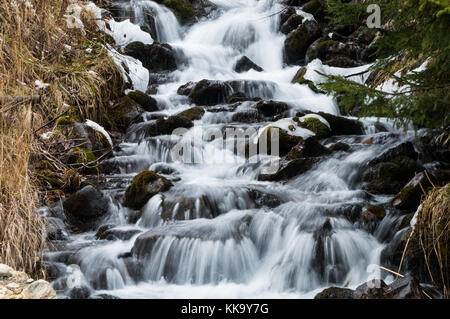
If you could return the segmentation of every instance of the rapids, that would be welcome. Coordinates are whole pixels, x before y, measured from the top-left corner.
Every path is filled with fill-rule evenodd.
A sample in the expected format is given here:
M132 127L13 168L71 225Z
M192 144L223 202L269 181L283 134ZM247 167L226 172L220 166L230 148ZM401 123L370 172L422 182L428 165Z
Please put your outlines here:
M257 181L264 161L252 164L233 160L233 154L206 140L196 150L204 161L196 164L185 164L174 161L170 152L173 142L170 136L144 137L132 133L115 149L113 161L119 164L122 174L107 176L111 181L103 191L110 199L110 215L104 224L114 224L116 230L132 234L123 239L111 241L95 239L95 232L68 235L68 242L47 253L47 259L56 264L64 275L53 282L55 288L73 279L99 293L128 298L309 298L322 289L333 285L354 287L381 274L370 265L380 265L380 252L393 237L402 219L387 212L387 216L374 232L370 232L350 218L355 208L389 202L390 196L376 196L363 191L359 182L365 163L387 148L413 138L413 132L405 134L398 132L386 121L387 132L378 132L375 127L376 119L362 119L366 133L380 142L368 146L361 143L368 136L335 136L322 141L326 145L342 141L350 145L350 152L336 152L322 160L309 171L284 183ZM189 27L181 26L171 11L156 2L132 0L117 2L124 11L134 11L133 23L143 25L148 23L143 10L150 9L155 13L156 41L168 43L183 55L184 64L169 75L169 81L158 86L158 92L152 96L158 101L160 111L145 114L149 122L156 115L172 115L193 106L186 97L177 94L177 88L190 81L211 80L249 80L254 85L243 85L242 89L248 96L285 102L292 106L292 115L301 110L321 111L337 115L340 111L332 97L314 92L305 85L292 84L291 80L299 67L283 65L283 42L286 36L278 31L280 6L277 0L211 0L218 8L208 17ZM120 204L120 196L136 174L145 169L172 173L167 177L176 180L171 190L150 199L136 222L127 217L134 213ZM251 106L244 102L237 110L226 112L206 112L202 119L196 121L188 136L200 134L209 128L240 127L261 127L269 123L244 124L232 122L232 115ZM308 64L308 71L315 80L319 77L313 70L318 69L340 74L353 74L365 68L343 69L325 67L317 60ZM232 69L235 63L243 54L265 70L237 73ZM149 230L156 238L151 248L144 242L136 242L138 236ZM139 256L138 271L124 256L134 248ZM319 236L325 222L331 223L333 231L329 236ZM261 204L255 197L271 200L277 204ZM389 283L394 278L382 276Z

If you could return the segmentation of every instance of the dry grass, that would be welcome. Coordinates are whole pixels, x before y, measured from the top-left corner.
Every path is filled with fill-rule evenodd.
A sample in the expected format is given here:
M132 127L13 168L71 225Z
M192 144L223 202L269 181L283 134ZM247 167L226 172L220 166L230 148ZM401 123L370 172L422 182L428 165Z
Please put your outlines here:
M418 215L416 227L416 238L423 253L426 269L433 284L441 289L445 297L449 298L449 258L448 253L450 234L450 183L442 187L433 189L426 198L422 205L422 209Z
M105 50L105 36L98 31L94 20L86 14L81 17L86 27L86 35L78 29L68 28L64 15L69 0L0 0L0 187L0 263L6 263L15 268L35 274L38 269L40 254L45 244L42 239L43 222L36 212L39 202L39 194L34 182L33 166L35 159L39 159L39 144L44 142L38 136L54 124L54 120L63 113L81 121L88 118L108 126L108 108L112 105L111 101L122 93L123 83L120 73ZM41 95L40 103L14 103L6 100L10 97L16 98L30 95ZM36 81L48 84L46 88L39 88Z

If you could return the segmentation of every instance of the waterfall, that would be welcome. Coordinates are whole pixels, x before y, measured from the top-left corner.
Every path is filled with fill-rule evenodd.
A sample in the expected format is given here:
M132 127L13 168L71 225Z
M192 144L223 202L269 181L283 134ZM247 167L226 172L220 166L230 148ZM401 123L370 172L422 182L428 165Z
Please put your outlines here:
M323 159L307 172L286 182L269 182L257 180L264 162L252 163L233 162L234 154L220 149L216 142L204 140L196 149L206 160L197 164L186 164L175 161L170 154L173 142L169 136L147 137L139 132L139 126L154 121L153 113L146 113L147 122L138 124L115 151L112 161L120 167L120 173L113 176L128 184L135 175L146 168L172 176L175 181L171 190L151 198L135 221L122 217L133 213L121 205L117 195L123 193L123 185L104 192L114 203L109 221L122 235L133 229L134 234L112 241L95 239L93 232L71 235L65 249L72 252L68 258L63 251L49 254L48 259L53 262L79 265L84 283L94 290L121 297L152 298L294 298L311 297L322 288L337 285L355 287L367 280L371 274L368 270L370 264L380 264L380 253L385 245L378 234L383 231L370 233L348 217L352 209L383 201L385 197L369 196L355 181L366 163L390 144L411 138L411 134L403 135L381 132L383 144L362 145L363 136L339 136L324 142L344 142L350 145L351 152L336 152ZM194 106L188 99L176 93L180 85L205 79L227 81L232 89L250 96L284 102L291 105L290 116L300 111L318 111L340 115L335 100L330 96L314 92L306 85L290 83L299 66L286 66L283 62L283 44L286 36L279 32L279 13L284 7L277 0L210 0L217 8L217 13L190 26L182 26L170 10L157 2L132 0L117 2L122 10L134 13L130 20L135 24L152 28L155 40L169 44L183 56L183 62L153 94L160 108L155 114L169 116ZM206 112L185 137L199 134L196 130L219 129L237 125L232 115L251 109L251 103L243 103L234 110L226 109ZM262 68L262 72L252 70L241 73L234 72L234 65L244 55ZM334 69L335 74L353 74L360 69ZM241 125L257 129L269 123L260 121ZM375 120L363 119L367 132L373 131ZM275 200L276 205L262 205L256 198ZM395 218L384 223L398 222Z

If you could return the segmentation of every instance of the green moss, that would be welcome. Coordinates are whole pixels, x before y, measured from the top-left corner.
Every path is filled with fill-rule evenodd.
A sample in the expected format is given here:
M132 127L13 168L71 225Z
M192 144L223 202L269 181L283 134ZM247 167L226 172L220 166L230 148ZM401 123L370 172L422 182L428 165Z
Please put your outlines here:
M36 175L39 185L46 188L60 188L62 184L62 182L58 175L53 172L49 169L43 169L45 170L41 170L37 171Z
M164 5L171 9L182 24L188 23L193 21L195 14L194 10L191 4L188 0L163 0Z
M144 170L136 176L128 188L126 189L124 199L124 205L131 208L135 209L139 209L145 205L150 198L159 192L168 189L172 184L165 178L152 171L148 170ZM159 179L161 183L155 183ZM156 184L152 185L154 183Z
M182 128L190 128L193 126L193 122L189 119L183 116L175 115L166 119L162 118L157 119L155 123L147 127L147 135L151 136L164 135L168 135L172 134L175 129Z
M325 124L323 123L318 119L313 117L309 117L309 118L304 119L302 123L301 124L302 127L308 129L316 134L316 136L320 138L322 137L326 137L330 136L331 132L330 128Z
M58 127L62 127L70 125L74 123L76 121L69 116L64 116L59 118L56 121L56 126Z
M197 120L201 119L205 112L203 108L199 107L194 107L177 114L177 116L181 116L186 118L192 121L193 120Z
M74 147L76 148L73 148L70 156L69 157L68 163L71 164L83 164L92 162L96 160L96 156L94 155L92 151L84 149L79 147Z
M107 138L104 134L98 131L95 131L96 137L97 140L103 149L110 149L111 147L111 146L108 139Z
M324 92L318 89L313 82L304 78L305 73L306 75L307 69L304 67L303 67L299 69L294 77L291 81L291 83L297 83L303 85L308 85L309 88L316 93L324 93Z
M269 154L272 152L271 147L271 138L274 129L278 130L279 140L279 155L282 156L286 155L292 148L293 147L299 143L302 138L298 136L294 136L289 134L286 130L280 129L276 127L269 127L267 131L267 146L268 144L267 150Z
M127 94L127 96L140 105L144 110L149 112L156 111L157 109L157 101L153 98L146 94L140 91L132 91Z
M127 96L132 99L136 102L141 105L145 105L148 101L149 100L149 96L146 94L140 91L132 91L128 93Z

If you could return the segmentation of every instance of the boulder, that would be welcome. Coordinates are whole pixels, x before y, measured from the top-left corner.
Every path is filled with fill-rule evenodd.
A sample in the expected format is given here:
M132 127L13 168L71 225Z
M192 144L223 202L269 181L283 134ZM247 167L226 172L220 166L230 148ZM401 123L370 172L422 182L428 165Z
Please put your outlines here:
M227 102L227 104L231 104L248 101L259 101L262 99L257 97L255 98L249 97L245 94L239 91L232 94Z
M292 14L280 27L280 30L282 33L287 35L288 34L294 30L300 25L303 23L304 18L301 16L295 13L296 14Z
M264 115L264 116L269 117L280 115L286 111L290 109L290 108L286 103L274 101L270 100L271 101L265 101L263 100L256 103L254 107Z
M330 154L331 152L329 149L319 143L315 137L311 137L309 138L300 140L300 142L290 150L286 157L288 160L292 160L302 158L313 157L317 157Z
M291 79L291 83L297 83L303 85L308 85L309 88L316 93L324 93L324 92L317 88L313 81L305 79L304 77L305 73L306 75L307 69L306 67L301 67L294 76L292 80Z
M188 96L191 92L196 83L190 81L183 85L178 88L177 93L177 94L185 96Z
M258 177L258 181L279 181L288 180L299 175L304 173L313 167L313 165L319 161L315 158L301 158L289 161L287 160L280 160L279 168L276 172L266 173L260 173Z
M214 105L224 103L226 103L233 93L233 89L230 84L222 81L207 80L205 79L197 83L193 87L189 94L190 99L197 105Z
M423 194L423 190L428 190L432 186L428 178L424 172L420 172L409 181L393 199L392 204L395 208L402 210L415 211L418 207L420 203ZM432 175L429 174L430 178L434 179Z
M126 95L140 105L145 111L149 112L153 112L158 110L157 101L152 97L140 91L131 91Z
M174 130L181 128L186 128L187 129L193 127L193 121L183 116L175 115L168 117L168 119L160 118L153 122L148 124L145 124L142 128L146 136L168 135L172 134Z
M388 162L400 156L408 157L414 160L417 160L418 156L417 152L416 152L412 143L410 142L405 142L391 148L387 150L380 155L375 158L368 163L369 166L373 166L379 163L384 162Z
M150 198L159 193L168 190L172 185L172 183L162 176L159 175L154 172L149 170L145 170L136 176L131 184L126 190L123 205L139 211L142 207L146 204Z
M329 127L319 119L314 117L306 117L300 122L299 123L300 126L311 131L319 138L323 138L327 137L331 135L331 131L330 127Z
M291 16L296 13L295 9L291 7L287 7L280 13L279 18L280 28L289 18Z
M141 232L140 230L131 228L116 228L114 225L108 224L101 226L98 230L95 236L97 240L120 240L125 241L130 239L135 235Z
M330 124L330 128L333 135L360 135L364 134L364 131L362 123L360 121L330 114L329 113L319 112L317 114L323 117Z
M381 162L370 168L363 174L363 181L368 183L364 187L364 188L374 193L390 194L394 194L400 191L403 186L414 174L418 169L415 160L405 156L399 156L388 162Z
M124 54L128 55L137 59L141 61L144 67L148 69L151 72L169 72L173 71L177 69L177 61L175 52L172 47L168 44L161 43L155 42L152 44L144 44L141 42L132 42L127 45L124 49Z
M86 231L95 229L100 222L102 218L108 214L110 201L103 193L90 185L85 187L68 198L63 202L64 213L70 225L75 228L81 231Z
M191 121L198 120L200 120L204 114L205 112L205 110L203 108L199 107L195 107L188 109L177 114L176 116L180 116L185 118Z
M128 96L124 96L117 101L115 106L112 116L113 121L116 127L122 132L126 131L130 125L139 121L140 121L142 115L145 111L140 105Z
M314 42L308 49L306 53L306 59L308 62L317 59L324 61L324 64L339 67L352 67L362 65L356 61L358 54L362 49L354 44L343 43L338 41L327 38L328 39L320 39ZM340 59L345 58L351 61L343 65L337 65Z
M342 142L336 142L338 143L334 143L328 147L328 148L331 152L342 151L346 152L350 150L351 146L347 144Z
M334 287L330 287L317 294L314 298L315 299L353 299L353 290L346 288Z
M264 71L262 68L257 65L246 56L243 56L237 61L234 67L234 71L238 73L241 73L246 72L252 69L258 72L260 72Z
M233 122L250 123L258 123L263 121L264 119L264 115L258 110L253 109L249 109L249 110L240 111L233 114L232 119Z
M305 54L310 44L311 44L321 35L321 31L319 26L316 22L312 20L308 20L302 24L296 29L289 34L286 39L284 44L284 48L285 60L287 64L298 64L302 63L305 59Z

